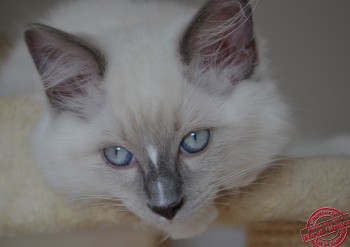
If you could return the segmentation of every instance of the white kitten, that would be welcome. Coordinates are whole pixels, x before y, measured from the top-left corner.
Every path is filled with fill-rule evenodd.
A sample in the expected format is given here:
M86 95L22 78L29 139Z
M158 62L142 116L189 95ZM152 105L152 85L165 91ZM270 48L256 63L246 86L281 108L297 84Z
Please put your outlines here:
M174 238L190 237L201 232L216 218L215 200L222 190L232 190L251 183L272 158L280 154L288 135L288 114L274 83L266 75L263 59L258 54L253 33L252 12L247 0L210 0L198 11L189 5L170 2L105 1L80 1L60 6L38 24L28 25L25 31L25 40L30 52L25 51L24 43L19 44L2 73L1 81L12 82L19 81L37 83L40 74L47 98L47 107L35 134L35 150L40 164L52 186L68 196L86 201L110 198L118 199L123 206L146 222L155 225ZM29 62L30 53L39 74Z

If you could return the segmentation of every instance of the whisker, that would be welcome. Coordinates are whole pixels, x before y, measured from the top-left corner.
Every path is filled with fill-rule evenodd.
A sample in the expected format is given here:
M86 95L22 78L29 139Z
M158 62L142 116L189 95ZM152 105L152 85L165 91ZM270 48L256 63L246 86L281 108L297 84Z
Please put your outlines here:
M226 183L231 180L233 181L243 177L251 173L261 169L267 167L267 165L273 162L279 161L283 161L289 159L293 159L296 157L286 157L288 158L282 157L284 158L280 158L272 159L268 161L258 163L254 165L250 164L249 167L243 167L239 169L232 171L228 173L219 180L212 184L212 186L220 186ZM273 169L274 167L278 168L277 167L285 165L284 163L276 163L271 166L268 168Z

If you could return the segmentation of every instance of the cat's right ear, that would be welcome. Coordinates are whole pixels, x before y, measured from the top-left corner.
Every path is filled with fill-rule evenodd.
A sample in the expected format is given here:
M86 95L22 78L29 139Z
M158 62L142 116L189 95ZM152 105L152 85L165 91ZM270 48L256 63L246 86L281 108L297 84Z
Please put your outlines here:
M55 112L72 112L79 116L85 118L97 109L88 109L93 105L98 105L97 102L103 99L103 91L101 83L103 79L106 68L106 63L102 54L97 50L78 37L45 25L37 24L32 24L27 26L25 33L25 40L37 69L42 79L48 100L49 104ZM88 102L94 101L92 104Z
M190 78L189 82L203 88L208 91L221 94L230 91L234 86L242 81L251 77L257 64L257 54L253 29L252 11L248 0L209 0L199 11L187 29L180 43L180 52L182 60L187 69L186 73Z

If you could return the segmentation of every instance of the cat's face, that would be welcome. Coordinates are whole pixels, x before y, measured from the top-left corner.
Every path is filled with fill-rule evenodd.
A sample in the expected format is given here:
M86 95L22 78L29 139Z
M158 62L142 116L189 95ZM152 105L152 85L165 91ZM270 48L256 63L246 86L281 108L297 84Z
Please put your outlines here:
M158 27L150 28L147 32L137 29L121 34L112 41L120 44L102 56L102 52L76 37L42 25L32 25L26 32L26 41L45 86L48 99L47 111L38 128L35 139L39 161L53 186L71 197L83 200L112 199L147 222L158 226L174 237L187 237L203 231L216 215L214 200L220 191L238 188L249 184L274 156L278 155L286 139L286 110L272 82L264 78L258 65L255 43L252 30L251 10L245 1L209 1L182 35L185 26L181 25L175 30ZM113 44L108 41L100 41L107 47ZM157 32L162 33L162 38L157 37Z

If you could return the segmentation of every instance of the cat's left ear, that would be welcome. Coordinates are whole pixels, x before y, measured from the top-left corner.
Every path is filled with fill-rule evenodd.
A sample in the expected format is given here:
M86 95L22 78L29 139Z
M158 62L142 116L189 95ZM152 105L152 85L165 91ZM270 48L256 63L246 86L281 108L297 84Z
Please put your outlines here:
M180 52L183 63L186 65L190 77L190 82L205 88L208 91L220 93L229 91L236 84L243 80L247 79L252 75L257 64L257 54L253 29L252 11L248 0L209 0L199 11L185 32L180 44Z
M45 25L37 24L30 24L25 31L25 40L37 69L42 79L50 107L56 112L71 112L81 117L84 117L95 110L90 107L97 107L98 103L103 99L103 92L101 83L103 79L106 68L106 63L102 54L97 50L78 37Z

